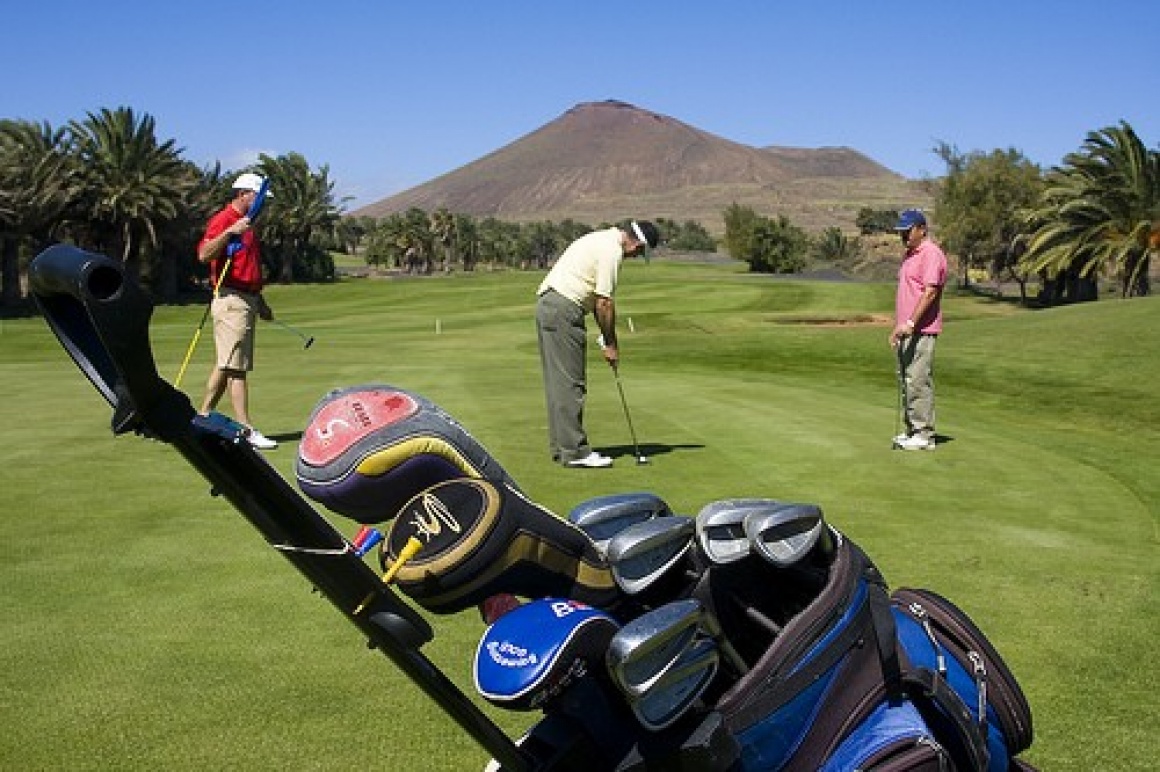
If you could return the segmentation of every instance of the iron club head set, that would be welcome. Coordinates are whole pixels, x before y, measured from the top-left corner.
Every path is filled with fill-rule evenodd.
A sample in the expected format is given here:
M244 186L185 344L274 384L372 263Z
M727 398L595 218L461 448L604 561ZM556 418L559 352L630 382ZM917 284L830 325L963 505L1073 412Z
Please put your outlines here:
M715 501L703 508L696 518L697 538L701 551L712 564L721 566L739 561L755 553L775 567L784 568L796 564L817 548L827 553L833 551L833 537L819 506L811 504L779 502L771 499L752 498Z
M635 492L600 496L581 502L570 511L567 519L587 535L602 556L606 555L609 542L617 533L632 525L672 514L668 504L654 494L646 492Z
M606 661L610 677L622 693L641 725L654 732L671 726L691 707L714 679L719 665L718 645L710 633L705 610L696 599L685 599L671 602L638 617L620 628L610 641Z

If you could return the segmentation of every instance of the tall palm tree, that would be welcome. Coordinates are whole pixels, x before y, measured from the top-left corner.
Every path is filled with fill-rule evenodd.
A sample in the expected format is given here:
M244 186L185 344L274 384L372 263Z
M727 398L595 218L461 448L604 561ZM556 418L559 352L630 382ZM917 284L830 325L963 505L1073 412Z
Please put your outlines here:
M455 258L454 249L456 238L456 219L446 207L440 207L431 215L430 225L433 241L442 247L442 261L444 270L449 271Z
M161 225L176 218L191 183L173 139L158 143L154 118L147 114L139 116L129 107L121 107L114 110L104 109L97 113L89 113L86 120L70 122L85 180L84 214L94 227L95 237L106 242L100 245L124 263L128 274L138 276L143 246L158 247L158 231Z
M47 122L39 124L25 121L3 120L0 124L0 283L2 287L0 302L6 305L16 305L24 299L20 281L20 254L22 245L37 251L51 241L62 224L62 217L76 189L75 167L69 154L66 132L62 129L53 129Z
M261 155L257 171L270 179L272 195L269 214L263 215L262 234L264 248L276 264L279 280L288 283L294 282L296 260L308 261L314 253L322 251L321 242L331 243L342 216L340 205L334 194L334 182L329 179L329 167L323 164L316 172L311 170L305 158L296 152L276 157Z
M1148 269L1158 247L1155 235L1160 229L1160 152L1146 148L1128 123L1089 133L1080 151L1065 156L1062 166L1048 173L1046 189L1038 205L1026 214L1034 229L1021 263L1052 278L1070 273L1090 281L1105 271L1114 271L1120 277L1124 297L1148 293Z

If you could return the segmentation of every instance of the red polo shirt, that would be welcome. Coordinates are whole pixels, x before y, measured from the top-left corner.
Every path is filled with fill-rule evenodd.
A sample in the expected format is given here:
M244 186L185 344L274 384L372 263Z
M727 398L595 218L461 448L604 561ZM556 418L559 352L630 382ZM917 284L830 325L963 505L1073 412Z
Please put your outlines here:
M241 235L241 245L230 261L228 272L220 286L250 293L261 293L263 286L260 245L254 230L250 229ZM198 246L199 250L207 242L218 236L244 216L236 210L232 204L227 204L224 208L214 215L209 221L202 239ZM212 286L216 287L219 273L227 258L223 256L210 262L210 278ZM227 243L226 253L231 248Z

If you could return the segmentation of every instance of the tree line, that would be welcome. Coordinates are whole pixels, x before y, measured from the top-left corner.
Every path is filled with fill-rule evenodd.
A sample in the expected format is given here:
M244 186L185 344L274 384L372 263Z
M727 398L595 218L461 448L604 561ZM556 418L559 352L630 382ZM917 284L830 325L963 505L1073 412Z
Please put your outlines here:
M1116 278L1122 298L1150 294L1150 262L1160 248L1160 151L1147 148L1127 122L1089 133L1080 149L1067 155L1060 165L1045 172L1014 149L964 153L943 142L933 150L946 163L947 175L937 181L933 217L938 237L945 250L959 257L963 285L969 284L971 269L985 270L992 279L1016 281L1026 303L1029 281L1038 281L1040 302L1050 304L1096 299L1098 278ZM725 214L725 248L733 255L747 261L753 271L795 272L801 269L811 248L823 259L858 251L859 246L835 229L828 229L815 241L783 217L762 217L751 209L734 205ZM856 223L862 236L892 230L899 211L865 207L858 212Z
M1039 279L1041 300L1047 304L1095 299L1098 278L1115 278L1123 298L1150 294L1149 273L1152 259L1160 249L1160 148L1148 149L1128 123L1089 132L1080 149L1067 155L1060 165L1044 172L1014 149L963 154L944 143L935 150L947 164L948 172L940 187L937 210L940 236L947 248L959 256L964 269L975 268L1018 282L1025 300L1028 279Z
M471 272L480 264L521 269L545 269L571 241L592 230L593 226L573 220L512 222L492 217L477 218L441 207L432 212L413 207L381 218L354 217L350 226L353 242L368 265L392 268L419 274L460 269ZM658 217L655 221L663 235L666 249L686 251L715 251L718 245L704 226L692 220L680 221ZM627 226L628 220L615 223L601 222L594 227Z
M240 170L269 176L274 193L262 218L263 255L271 281L329 281L335 274L331 251L361 254L368 264L422 274L485 265L541 269L590 226L573 220L513 222L452 212L444 207L431 212L416 208L379 218L344 216L326 165L314 169L300 153L262 157L248 169L200 168L185 159L173 140L158 140L154 118L125 107L93 113L62 126L0 119L0 303L17 306L23 299L21 278L31 257L53 242L64 241L117 258L164 303L204 280L205 268L193 257L205 220L229 198L229 185ZM1046 173L1015 150L963 153L943 142L933 150L946 163L947 175L935 182L934 221L940 243L960 260L966 284L971 268L1018 282L1025 300L1029 280L1038 279L1041 300L1049 303L1092 299L1098 277L1116 276L1125 296L1148 294L1150 260L1160 246L1160 153L1145 146L1127 123L1090 133L1081 148ZM767 216L734 203L724 211L725 234L718 243L699 222L655 218L670 250L724 251L756 272L797 273L812 259L846 263L861 255L862 243L833 226L812 237L783 215ZM862 208L856 220L861 235L891 230L898 210Z
M223 170L219 164L204 169L183 158L174 140L158 140L154 118L123 107L101 110L57 128L46 122L0 119L0 303L11 306L23 302L22 277L32 256L54 243L65 242L122 260L129 274L141 280L161 302L169 302L205 276L205 268L195 261L196 246L208 217L230 199L230 186L239 170ZM328 250L345 239L341 210L326 165L313 170L301 154L263 155L248 169L270 178L274 192L263 215L263 256L268 274L282 281L324 278L335 271Z

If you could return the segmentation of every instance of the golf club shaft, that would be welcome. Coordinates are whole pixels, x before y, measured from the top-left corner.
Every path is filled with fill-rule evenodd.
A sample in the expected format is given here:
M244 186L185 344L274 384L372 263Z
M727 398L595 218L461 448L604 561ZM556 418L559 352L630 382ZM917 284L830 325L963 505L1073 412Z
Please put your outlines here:
M270 321L276 325L297 336L304 341L305 347L309 347L313 343L314 339L313 336L308 336L304 333L279 319L275 318L271 318Z
M183 377L194 351L199 341L204 326L210 314L212 306L212 300L217 298L223 280L229 269L232 262L232 254L227 259L215 283L210 304L206 306L202 317L188 348L177 376L174 382L174 386L179 388Z
M898 437L902 433L903 417L905 409L905 390L902 363L901 344L894 348L898 399L894 437ZM892 448L897 446L895 443Z
M635 458L639 459L642 458L638 441L628 408L617 365L613 364L612 368L622 407L625 415L634 449Z

